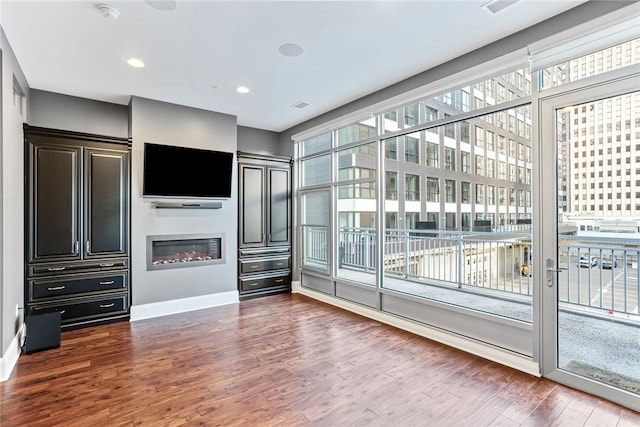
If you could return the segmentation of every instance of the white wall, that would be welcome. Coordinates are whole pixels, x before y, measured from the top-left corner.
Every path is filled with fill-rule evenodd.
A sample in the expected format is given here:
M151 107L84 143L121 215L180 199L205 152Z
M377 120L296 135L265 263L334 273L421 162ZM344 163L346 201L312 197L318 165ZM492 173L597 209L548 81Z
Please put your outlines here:
M7 357L6 353L11 345L16 343L16 336L22 323L22 313L16 317L15 305L23 307L24 257L23 153L24 149L22 124L27 121L28 85L3 31L0 34L2 92L1 161L2 165L1 182L1 238L0 263L1 279L0 315L2 320L0 357ZM14 84L22 90L24 97L14 97Z
M222 201L223 208L218 210L166 209L153 209L152 200L142 198L143 148L145 142L233 152L237 151L237 128L236 117L137 97L132 97L130 105L130 120L132 143L131 232L132 309L142 305L237 291L237 170L234 160L234 175L232 185L232 198ZM193 234L199 233L225 233L226 264L155 271L146 271L146 235Z

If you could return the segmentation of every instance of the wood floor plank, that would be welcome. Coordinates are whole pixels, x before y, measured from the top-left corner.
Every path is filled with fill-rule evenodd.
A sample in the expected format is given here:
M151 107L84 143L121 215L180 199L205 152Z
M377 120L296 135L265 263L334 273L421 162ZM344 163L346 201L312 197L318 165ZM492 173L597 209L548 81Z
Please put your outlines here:
M9 380L0 384L0 423L1 427L34 426L183 427L234 426L480 426L581 426L602 425L623 427L640 425L640 414L542 378L536 378L489 361L299 295L282 294L209 309L129 323L124 322L62 333L61 348L21 356Z

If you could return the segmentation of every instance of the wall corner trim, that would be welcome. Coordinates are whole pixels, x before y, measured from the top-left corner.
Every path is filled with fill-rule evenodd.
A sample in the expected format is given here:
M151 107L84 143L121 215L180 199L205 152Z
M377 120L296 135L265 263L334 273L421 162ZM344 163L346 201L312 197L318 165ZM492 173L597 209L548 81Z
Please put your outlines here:
M0 383L8 380L16 364L21 353L21 349L20 345L21 339L24 335L25 327L23 322L16 335L11 342L5 354L0 357Z
M238 291L225 292L194 297L137 305L131 307L130 321L136 321L175 314L203 309L224 305L238 303L239 301L239 295Z

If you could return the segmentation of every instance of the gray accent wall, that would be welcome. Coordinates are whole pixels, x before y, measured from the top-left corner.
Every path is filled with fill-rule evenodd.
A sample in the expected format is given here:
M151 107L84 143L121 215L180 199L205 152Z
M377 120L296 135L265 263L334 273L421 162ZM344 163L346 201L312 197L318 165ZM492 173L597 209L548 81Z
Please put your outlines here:
M276 132L241 126L238 126L237 134L238 136L238 150L257 154L276 155L292 157L293 153L293 145L286 146L280 143L280 135Z
M32 89L30 93L31 99L29 110L29 125L78 132L125 138L129 136L128 123L128 106L92 100L50 92Z
M0 156L1 166L0 183L1 187L0 208L0 315L1 322L0 335L0 365L12 342L16 337L23 322L23 310L16 316L16 305L23 308L24 258L24 247L23 160L24 144L22 124L27 121L29 97L27 82L3 31L0 31L0 72L2 82L0 88L1 101L0 144ZM14 88L22 93L18 96L14 96Z
M161 102L133 96L130 103L130 121L132 142L131 237L132 306L209 295L237 290L237 166L235 158L231 198L222 200L222 208L217 210L205 209L154 209L153 204L156 199L142 198L144 142L232 152L237 152L237 122L234 116ZM225 233L226 263L222 264L170 270L146 271L146 235L204 234ZM176 176L176 179L184 179L188 183L188 177Z

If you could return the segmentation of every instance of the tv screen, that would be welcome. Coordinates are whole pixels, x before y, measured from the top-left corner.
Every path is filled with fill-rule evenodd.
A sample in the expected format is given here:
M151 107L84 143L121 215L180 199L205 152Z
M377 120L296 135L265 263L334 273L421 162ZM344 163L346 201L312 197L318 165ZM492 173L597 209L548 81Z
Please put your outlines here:
M233 153L209 150L145 143L144 148L143 196L154 197L199 198L231 198L231 189L233 161Z

